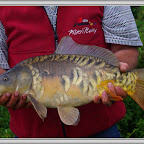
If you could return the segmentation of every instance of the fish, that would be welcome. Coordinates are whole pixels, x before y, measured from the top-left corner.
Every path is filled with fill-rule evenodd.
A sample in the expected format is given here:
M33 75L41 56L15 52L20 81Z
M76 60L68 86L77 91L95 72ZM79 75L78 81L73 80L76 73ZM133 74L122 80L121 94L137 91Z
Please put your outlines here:
M103 91L106 91L110 97L110 100L115 101L120 101L124 99L122 97L114 94L108 89L107 84L110 82L117 86L121 87L132 99L137 102L140 107L144 110L144 69L137 69L123 73L119 70L119 62L116 56L110 50L93 45L84 45L76 43L70 36L66 36L59 42L58 47L54 53L49 55L45 55L33 57L22 61L6 72L0 76L0 97L7 92L14 93L15 91L20 93L20 96L25 93L27 96L27 102L31 102L35 110L39 116L43 121L47 116L47 108L56 108L58 112L60 118L63 123L67 125L75 125L79 123L80 117L80 113L78 109L79 106L85 105L93 101L96 94L101 96Z

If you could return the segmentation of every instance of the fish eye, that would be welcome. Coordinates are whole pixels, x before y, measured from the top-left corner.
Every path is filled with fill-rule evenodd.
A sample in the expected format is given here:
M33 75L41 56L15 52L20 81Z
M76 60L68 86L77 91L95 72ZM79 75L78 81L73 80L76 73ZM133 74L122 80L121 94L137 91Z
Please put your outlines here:
M5 82L9 81L8 80L8 77L4 77L3 80Z

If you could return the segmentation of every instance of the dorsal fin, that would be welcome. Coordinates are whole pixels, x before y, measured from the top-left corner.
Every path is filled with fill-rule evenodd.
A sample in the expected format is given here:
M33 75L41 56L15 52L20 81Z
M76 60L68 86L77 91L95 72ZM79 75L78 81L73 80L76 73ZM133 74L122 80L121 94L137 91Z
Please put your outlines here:
M65 54L82 55L92 56L102 59L109 64L115 66L119 66L119 63L117 58L110 50L96 46L92 45L94 46L88 45L83 45L79 44L74 41L73 40L70 36L66 36L62 38L58 45L58 48L56 49L55 54Z

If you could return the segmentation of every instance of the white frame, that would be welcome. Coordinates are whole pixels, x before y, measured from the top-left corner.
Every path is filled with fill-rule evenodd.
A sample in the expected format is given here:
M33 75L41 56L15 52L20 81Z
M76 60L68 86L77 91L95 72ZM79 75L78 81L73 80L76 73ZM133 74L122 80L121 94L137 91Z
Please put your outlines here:
M91 138L51 138L0 138L0 144L54 144L71 144L76 143L87 144L97 144L95 143L102 144L127 144L131 143L132 144L136 144L136 143L140 144L144 143L144 139L142 138L121 138L105 139L95 138L97 139ZM144 5L144 1L142 0L127 0L129 1L123 0L110 0L112 1L106 0L71 0L40 0L18 0L0 0L0 6L4 6L5 5L10 6L29 5L29 6L33 5L37 5L41 6L48 5L85 5L89 6L94 5L129 5L133 6L138 5L136 6L143 5Z

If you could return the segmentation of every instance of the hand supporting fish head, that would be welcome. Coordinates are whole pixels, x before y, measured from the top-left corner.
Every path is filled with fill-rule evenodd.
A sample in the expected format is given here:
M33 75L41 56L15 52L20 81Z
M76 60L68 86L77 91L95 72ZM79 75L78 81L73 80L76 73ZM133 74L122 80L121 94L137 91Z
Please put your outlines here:
M27 93L29 91L32 84L32 80L31 71L26 67L24 67L19 65L11 69L4 73L5 74L0 75L0 95L2 95L8 92L12 93L17 92L19 92L21 94Z

